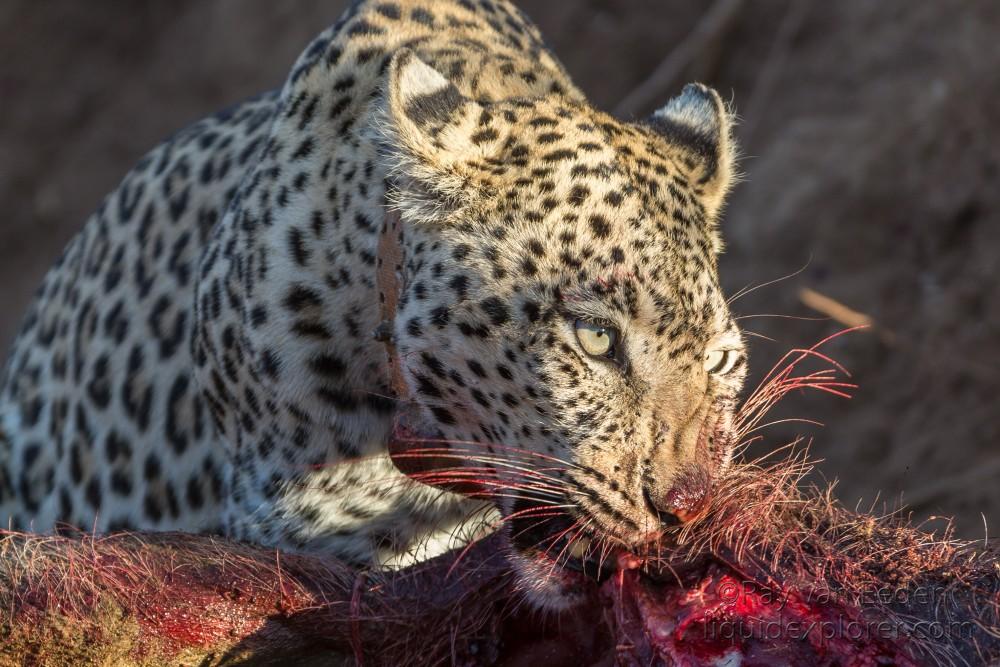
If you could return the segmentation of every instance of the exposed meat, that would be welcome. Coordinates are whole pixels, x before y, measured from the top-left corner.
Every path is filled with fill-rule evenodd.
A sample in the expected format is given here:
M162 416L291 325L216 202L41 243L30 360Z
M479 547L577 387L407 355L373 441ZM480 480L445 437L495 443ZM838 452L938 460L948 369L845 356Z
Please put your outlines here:
M502 533L484 539L459 555L451 553L399 573L362 573L323 558L291 555L203 536L172 534L50 537L12 533L0 536L0 663L31 664L110 662L117 664L213 664L240 657L258 664L282 664L317 656L350 656L365 665L448 664L471 665L847 665L982 664L999 659L1000 551L936 537L894 520L854 514L829 501L826 495L797 491L798 468L787 462L768 469L740 467L714 491L707 513L642 553L619 557L617 570L600 585L593 581L588 601L561 615L539 613L524 606L507 561L508 540Z

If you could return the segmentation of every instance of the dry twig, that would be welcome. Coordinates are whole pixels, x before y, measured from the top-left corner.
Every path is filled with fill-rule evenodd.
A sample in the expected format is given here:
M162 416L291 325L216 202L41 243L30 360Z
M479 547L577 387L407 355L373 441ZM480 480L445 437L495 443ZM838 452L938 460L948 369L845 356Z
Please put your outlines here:
M673 87L684 70L704 51L713 49L728 33L735 23L744 4L744 0L716 0L688 36L676 46L648 77L628 94L614 109L614 114L619 117L630 118L651 110L658 103L663 101L667 92Z

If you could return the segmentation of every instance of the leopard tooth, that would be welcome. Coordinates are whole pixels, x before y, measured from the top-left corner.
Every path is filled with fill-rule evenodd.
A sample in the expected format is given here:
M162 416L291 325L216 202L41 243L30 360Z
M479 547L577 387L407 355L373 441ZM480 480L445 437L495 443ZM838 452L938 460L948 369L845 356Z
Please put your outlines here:
M585 559L589 551L591 544L591 539L587 537L581 537L574 541L570 549L570 555L575 558L581 560Z

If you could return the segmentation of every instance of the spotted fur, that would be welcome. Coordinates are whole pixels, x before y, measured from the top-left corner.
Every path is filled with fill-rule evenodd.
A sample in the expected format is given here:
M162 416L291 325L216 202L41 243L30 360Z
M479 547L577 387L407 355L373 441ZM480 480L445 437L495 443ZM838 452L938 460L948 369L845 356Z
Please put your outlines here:
M590 107L527 18L506 0L365 0L305 48L282 89L196 123L150 152L102 204L43 281L0 380L0 514L18 528L49 530L61 522L86 528L214 531L287 548L329 551L359 563L405 564L462 542L494 508L508 516L518 504L508 497L488 506L402 478L386 454L386 443L399 426L428 437L476 443L502 460L514 448L544 456L569 512L592 531L630 544L652 533L684 495L728 460L727 432L745 368L742 343L717 281L718 218L734 169L729 116L715 91L693 84L644 122L624 123ZM392 331L409 397L393 396L383 346L371 333L378 327L377 242L389 209L402 218L403 286ZM599 321L622 332L617 359L592 359L573 336L576 320ZM739 356L723 377L705 371L705 354L721 347Z

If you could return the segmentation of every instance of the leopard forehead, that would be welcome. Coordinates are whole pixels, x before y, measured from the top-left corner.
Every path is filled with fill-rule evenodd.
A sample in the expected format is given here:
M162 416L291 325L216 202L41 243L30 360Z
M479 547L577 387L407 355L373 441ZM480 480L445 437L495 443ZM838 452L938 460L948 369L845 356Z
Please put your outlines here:
M466 268L477 282L507 299L518 294L568 292L579 310L587 304L586 293L614 294L616 298L602 301L626 316L685 321L688 335L704 339L708 328L723 329L731 324L717 286L716 255L722 245L714 223L731 177L732 152L728 115L713 91L692 86L643 124L622 123L582 103L556 95L481 103L465 97L450 81L406 51L395 58L388 80L381 139L391 175L388 199L422 241L415 247L419 255L430 244L434 258L420 258L421 265L433 261L435 281L449 268Z
M458 214L456 223L412 227L410 248L417 269L411 279L416 297L407 312L436 311L439 319L450 297L458 304L500 299L507 308L535 316L545 307L557 307L564 314L650 329L673 345L684 339L693 353L733 327L717 279L717 236L696 191L665 162L657 164L628 152L625 159L615 159L611 149L593 141L606 156L591 164L557 148L526 157L520 165L504 162L502 182L494 173L488 192ZM431 294L446 296L437 306Z
M485 105L452 101L450 113L438 113L439 124L428 132L436 137L435 149L419 168L428 172L427 179L461 173L463 187L459 198L424 186L415 197L411 192L414 167L398 157L397 176L405 182L388 194L405 218L410 217L411 251L417 258L416 297L406 315L419 319L421 307L440 320L449 308L477 298L535 316L553 303L563 312L623 324L636 322L652 329L673 347L699 353L711 340L735 329L718 285L716 256L721 246L715 223L716 209L689 145L673 145L652 127L620 122L592 108L555 98ZM458 298L454 305L428 298L429 291ZM459 290L442 289L448 281L461 285ZM440 198L428 207L428 197Z

